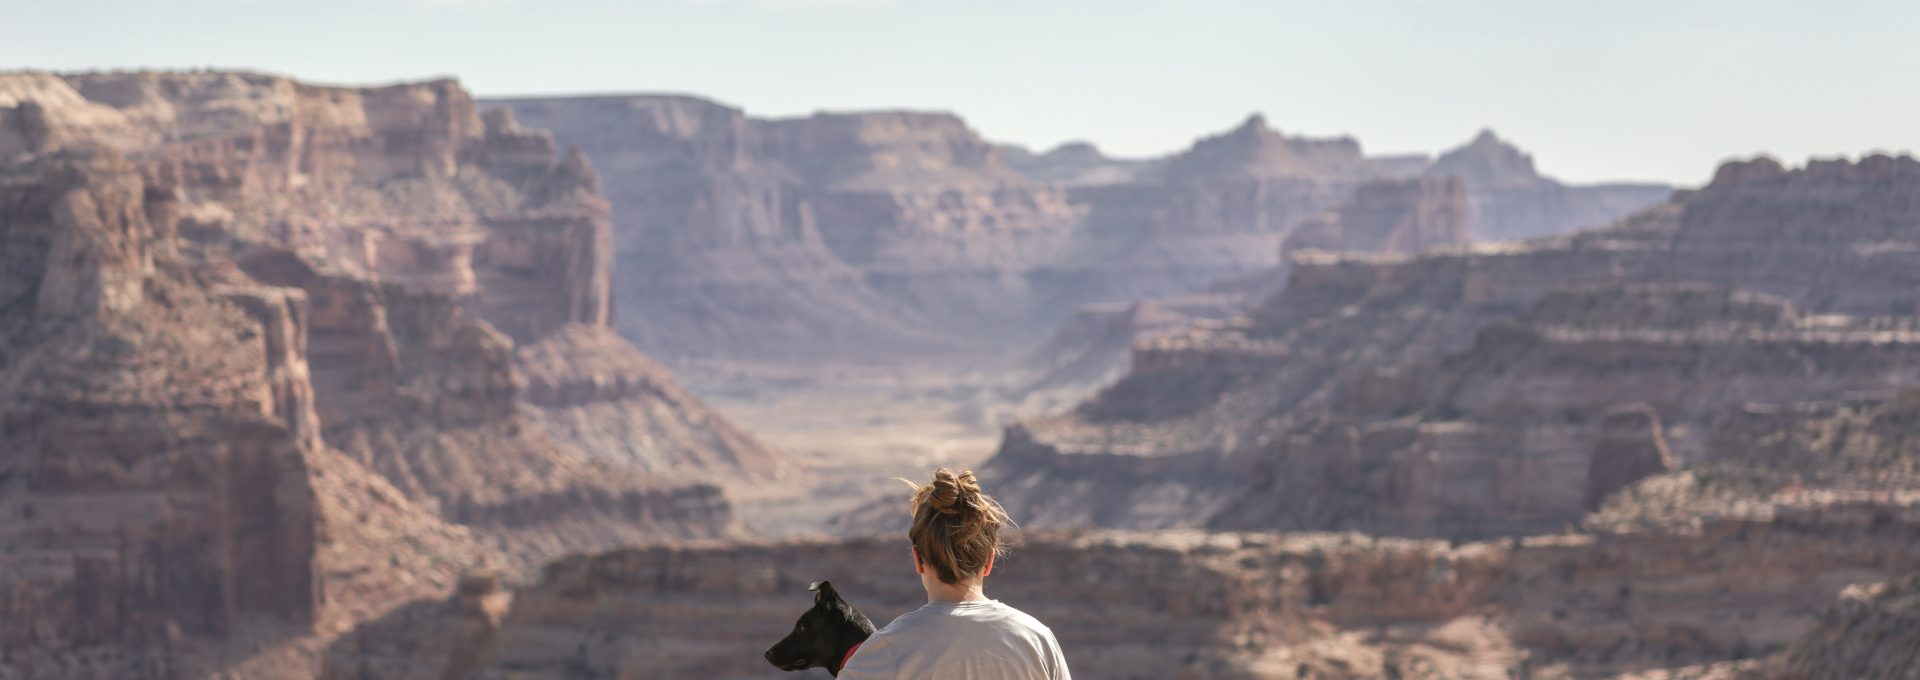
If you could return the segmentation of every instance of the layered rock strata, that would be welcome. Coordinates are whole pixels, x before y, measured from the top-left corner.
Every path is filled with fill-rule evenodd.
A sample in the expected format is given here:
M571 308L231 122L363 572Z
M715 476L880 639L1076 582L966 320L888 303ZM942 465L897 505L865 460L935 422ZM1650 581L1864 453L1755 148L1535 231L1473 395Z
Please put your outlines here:
M1920 549L1920 486L1916 483L1914 394L1888 399L1753 409L1720 425L1702 461L1638 480L1575 531L1474 542L1379 538L1359 534L1082 531L1032 534L996 567L991 594L1037 616L1055 631L1076 674L1099 677L1289 678L1894 677L1911 656L1912 568ZM637 548L567 558L549 565L537 582L515 589L481 578L458 596L401 610L343 637L329 650L324 678L621 676L744 678L781 677L755 653L786 633L811 581L827 578L870 616L882 622L925 601L894 539L875 537ZM1642 404L1607 413L1603 444L1632 458L1660 453L1651 408ZM897 506L887 528L899 532L907 522Z
M1698 459L1715 424L1743 403L1830 399L1912 385L1914 272L1912 195L1920 185L1920 161L1879 156L1855 162L1817 161L1792 172L1767 159L1726 165L1712 185L1609 228L1551 240L1414 256L1304 254L1296 259L1287 287L1244 318L1156 338L1136 346L1131 374L1064 417L1036 420L1010 432L991 470L1021 486L1007 501L1040 524L1154 527L1208 525L1225 528L1348 528L1449 536L1539 532L1580 518L1592 470L1607 471L1601 412L1640 402L1651 406L1673 459ZM1108 483L1075 486L1073 481L1091 472Z
M1156 309L1173 312L1187 324L1227 321L1285 286L1291 256L1299 251L1414 253L1433 248L1461 247L1471 243L1564 232L1581 225L1596 225L1667 197L1665 187L1566 187L1535 172L1530 157L1487 134L1472 143L1432 161L1424 156L1367 159L1368 172L1379 177L1359 184L1336 208L1295 222L1281 244L1282 266L1215 282L1198 291L1143 301ZM1081 310L1022 365L1016 396L1029 403L1038 395L1081 399L1123 374L1128 362L1127 344L1092 339L1073 345L1062 341L1085 336L1084 317L1116 305L1094 305ZM1096 153L1065 148L1060 156L1027 159L1033 171L1051 177L1079 167L1090 174L1103 167ZM1159 322L1140 326L1131 341L1146 341L1164 333L1166 313ZM1137 164L1127 178L1149 177L1154 164ZM1060 374L1057 365L1075 366L1074 375Z
M1006 345L1036 343L1080 306L1180 294L1276 266L1278 247L1295 224L1338 205L1367 179L1417 176L1431 165L1442 188L1448 166L1461 168L1469 196L1482 177L1468 153L1445 163L1419 158L1369 159L1351 138L1313 139L1281 135L1260 116L1166 158L1113 162L1088 145L1069 146L1043 156L989 144L953 115L905 112L822 114L796 119L752 119L737 109L683 96L616 96L547 99L506 99L489 102L591 154L602 171L615 213L621 334L675 362L718 357L804 359L968 353L1003 359ZM1602 221L1665 196L1648 196L1575 211ZM1557 215L1543 230L1571 228L1570 219ZM1492 211L1508 196L1488 194Z
M1422 172L1431 176L1451 176L1461 179L1468 189L1471 216L1469 232L1474 241L1486 242L1527 239L1606 225L1633 211L1668 199L1673 187L1650 183L1606 183L1572 187L1537 172L1532 157L1485 129L1466 144L1438 155Z
M1413 253L1437 247L1468 245L1468 222L1470 212L1464 183L1454 177L1434 178L1424 177L1407 180L1381 180L1362 184L1338 210L1307 220L1296 226L1282 246L1282 254L1305 249L1394 253Z
M1892 581L1849 588L1814 630L1790 646L1772 665L1765 667L1765 676L1775 678L1805 678L1810 680L1852 678L1896 678L1912 674L1920 659L1920 573Z
M0 647L27 652L108 644L147 645L178 633L225 635L253 615L300 625L314 621L321 584L314 565L316 507L305 455L313 441L297 425L309 404L296 393L282 393L270 368L290 351L284 342L206 289L173 255L170 194L148 184L134 165L108 149L74 149L11 167L0 182L0 235L8 272L0 291L0 480L1 552Z
M1913 524L1876 528L1839 522L1811 528L1757 520L1712 525L1698 532L1546 536L1511 542L1459 544L1335 534L1090 533L1034 536L995 570L990 593L1034 615L1056 632L1076 676L1213 678L1598 677L1759 657L1798 638L1820 621L1818 613L1848 581L1891 574L1911 563L1914 543L1888 543L1886 531L1913 532ZM893 539L860 539L644 548L573 557L551 564L537 583L514 590L483 581L461 596L405 609L344 637L331 648L324 677L375 678L567 676L777 678L758 653L789 630L812 580L831 579L848 600L881 623L925 601Z
M522 129L506 114L483 115L451 80L360 89L311 86L272 76L234 73L122 73L61 76L29 73L0 76L0 463L0 594L0 676L145 677L300 674L318 639L414 598L446 593L461 570L486 560L514 566L565 552L652 538L722 536L732 530L729 506L716 487L693 477L780 475L782 459L714 415L612 332L610 223L595 173L581 153L558 154L550 136Z

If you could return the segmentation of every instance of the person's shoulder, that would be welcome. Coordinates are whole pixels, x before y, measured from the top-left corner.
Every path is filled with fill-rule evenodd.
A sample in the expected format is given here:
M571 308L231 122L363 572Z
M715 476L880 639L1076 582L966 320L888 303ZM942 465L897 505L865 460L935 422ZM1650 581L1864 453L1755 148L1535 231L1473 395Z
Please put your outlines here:
M1005 603L996 601L996 605L1003 617L1010 622L1020 627L1032 630L1039 633L1043 633L1050 638L1054 635L1049 627L1033 616L1019 609Z
M883 672L892 666L899 649L895 644L898 632L892 623L889 626L877 631L859 645L842 670L842 677L847 677L850 672L857 679L859 673L868 672Z
M929 618L928 613L929 607L923 606L896 616L893 620L875 634L890 632L897 632L911 628L922 623Z

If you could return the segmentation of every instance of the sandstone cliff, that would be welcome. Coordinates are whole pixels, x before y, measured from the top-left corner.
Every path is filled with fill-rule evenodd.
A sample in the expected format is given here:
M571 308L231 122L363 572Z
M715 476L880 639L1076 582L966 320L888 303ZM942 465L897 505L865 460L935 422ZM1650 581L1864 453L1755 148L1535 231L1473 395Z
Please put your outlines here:
M111 150L73 147L6 168L0 183L0 236L8 274L0 285L0 485L0 590L0 646L21 653L22 673L45 674L82 670L86 659L38 655L121 644L134 651L180 634L227 635L255 617L300 627L316 620L322 583L315 569L317 503L308 468L312 439L300 429L298 395L279 400L270 371L282 349L239 309L225 303L174 256L171 195L147 183L135 166Z
M1339 209L1304 221L1295 227L1282 246L1282 255L1304 249L1398 253L1413 253L1437 247L1468 245L1468 224L1470 212L1464 184L1457 177L1447 176L1439 178L1426 177L1407 180L1378 180L1361 185Z
M701 477L780 475L784 461L710 412L612 331L609 217L592 166L500 113L483 116L451 80L360 89L309 86L279 77L236 73L0 75L0 420L0 504L9 520L0 536L0 638L10 653L0 673L110 677L295 674L316 640L414 598L445 594L461 570L490 559L511 567L570 551L650 538L724 535L733 529L726 499Z
M1414 256L1335 256L1309 253L1296 258L1286 289L1241 318L1141 342L1130 375L1065 416L1035 420L1010 431L991 469L1001 478L1020 480L1009 502L1041 524L1149 527L1209 525L1226 528L1349 528L1451 536L1538 532L1580 519L1591 470L1611 474L1600 413L1612 407L1649 403L1675 460L1696 460L1719 419L1742 403L1833 399L1911 384L1912 302L1913 277L1911 196L1920 163L1908 158L1870 157L1857 162L1818 162L1791 172L1766 159L1726 166L1712 185L1606 229L1551 240Z
M1475 241L1517 240L1569 232L1575 229L1603 226L1626 214L1667 199L1673 188L1652 183L1621 183L1569 186L1537 172L1532 157L1485 129L1466 144L1439 155L1424 171L1427 175L1459 177L1469 189L1471 222L1469 232Z
M1424 156L1367 157L1357 171L1350 159L1321 172L1358 172L1367 177L1331 210L1299 217L1281 242L1282 266L1223 279L1194 292L1144 300L1160 310L1178 310L1188 323L1227 321L1284 286L1291 253L1302 250L1399 253L1566 232L1581 226L1596 226L1668 197L1668 188L1654 185L1608 185L1571 188L1536 173L1530 157L1486 132L1472 143L1434 160ZM1106 385L1126 369L1128 355L1121 343L1090 343L1063 346L1060 340L1084 333L1065 325L1021 368L1024 373L1013 393L1026 403L1064 398L1075 401ZM1094 151L1070 146L1018 166L1029 174L1077 184L1125 184L1156 175L1170 161L1136 162L1119 174ZM1066 363L1081 366L1079 382L1070 382L1043 367ZM1279 154L1283 161L1245 162L1270 174L1285 174L1290 156ZM1157 324L1134 335L1133 341L1146 341L1161 332ZM1254 125L1227 136L1258 140ZM1057 358L1044 357L1040 352L1056 352ZM1269 140L1267 147L1286 148Z
M1030 534L995 570L990 593L1037 616L1056 632L1076 674L1092 677L1267 678L1588 678L1899 677L1912 659L1912 566L1920 556L1920 486L1915 486L1914 395L1887 400L1760 408L1723 422L1704 461L1664 473L1651 407L1622 408L1601 418L1603 450L1653 463L1629 493L1613 494L1581 531L1474 542L1382 538L1357 534L1080 531ZM806 583L830 578L851 601L880 623L924 601L894 538L859 538L647 547L568 557L550 564L537 582L515 589L481 578L455 597L402 609L342 637L328 650L324 678L603 677L783 678L757 656L807 603ZM894 504L888 531L903 530L906 518ZM1762 307L1736 306L1749 318L1774 315ZM1002 491L1022 480L987 478L990 487Z
M993 596L1035 615L1056 632L1076 676L1111 678L1594 678L1756 658L1797 638L1819 622L1818 612L1848 581L1895 574L1916 558L1912 542L1889 543L1883 530L1839 522L1813 527L1746 520L1715 525L1699 532L1546 536L1506 542L1458 544L1334 534L1210 534L1194 532L1038 534L1002 562L990 584ZM807 601L806 583L825 578L879 624L925 601L894 539L855 539L643 548L569 557L548 566L540 581L518 589L482 580L460 596L399 611L340 639L329 652L325 678L515 677L788 678L764 663L759 652L784 635Z
M1078 306L1187 293L1280 264L1278 246L1294 224L1340 204L1363 180L1466 167L1470 162L1368 158L1352 138L1314 139L1283 135L1259 115L1174 155L1139 161L1110 160L1089 145L1069 145L1043 155L989 144L952 114L910 112L824 114L792 119L753 119L737 109L685 96L611 96L488 101L586 151L600 166L614 211L620 332L674 362L704 358L805 359L950 354L1003 361L1005 346L1037 344ZM1580 206L1571 217L1519 190L1536 205L1508 210L1506 194L1474 194L1484 173L1461 172L1470 197L1516 223L1550 217L1536 234L1609 219L1665 196Z
M1912 677L1920 663L1920 573L1892 581L1849 588L1813 631L1790 646L1766 673L1770 677L1815 679Z

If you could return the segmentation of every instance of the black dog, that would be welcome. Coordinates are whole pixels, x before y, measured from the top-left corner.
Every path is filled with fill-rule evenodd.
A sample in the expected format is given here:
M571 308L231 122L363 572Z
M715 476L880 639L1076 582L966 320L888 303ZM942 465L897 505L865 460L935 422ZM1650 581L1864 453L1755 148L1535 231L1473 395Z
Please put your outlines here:
M857 646L869 638L875 629L867 617L845 602L828 581L818 581L808 587L816 593L813 607L801 615L792 632L768 650L764 656L769 663L785 671L800 671L816 667L824 667L835 677Z

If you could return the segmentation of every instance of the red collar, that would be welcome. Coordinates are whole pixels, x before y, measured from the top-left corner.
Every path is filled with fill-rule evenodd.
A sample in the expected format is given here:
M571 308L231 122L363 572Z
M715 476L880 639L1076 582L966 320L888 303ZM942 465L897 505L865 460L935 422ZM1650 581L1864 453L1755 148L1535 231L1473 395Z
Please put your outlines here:
M861 643L857 643L846 652L839 665L842 670L847 663L864 642L863 640Z

